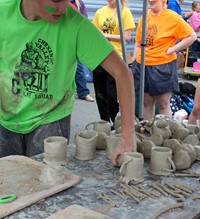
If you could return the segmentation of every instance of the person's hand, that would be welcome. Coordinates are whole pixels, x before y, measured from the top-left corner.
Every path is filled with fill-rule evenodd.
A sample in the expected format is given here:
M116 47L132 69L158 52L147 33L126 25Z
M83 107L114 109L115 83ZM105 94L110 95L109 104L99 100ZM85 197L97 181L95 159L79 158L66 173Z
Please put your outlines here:
M121 143L119 145L114 152L112 156L112 162L113 166L119 166L121 165L123 161L122 162L123 157L122 156L124 152L131 152L136 151L137 147L136 144L135 135L133 136L131 136L125 139L122 139Z
M166 52L167 55L169 55L173 53L174 51L173 47L169 47Z

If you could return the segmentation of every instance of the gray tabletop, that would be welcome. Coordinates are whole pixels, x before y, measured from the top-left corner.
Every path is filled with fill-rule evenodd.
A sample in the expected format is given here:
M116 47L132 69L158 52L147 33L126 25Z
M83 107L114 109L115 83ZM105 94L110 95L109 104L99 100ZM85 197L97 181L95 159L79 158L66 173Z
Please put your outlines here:
M98 198L99 194L106 194L118 205L103 213L116 219L131 219L135 218L140 219L148 219L153 217L159 211L167 207L177 203L176 199L170 195L166 197L159 193L159 197L154 198L148 197L142 200L139 204L131 198L125 200L114 194L109 190L111 189L118 191L122 186L117 178L119 173L119 168L111 166L111 162L107 157L106 150L97 151L95 159L88 161L81 161L74 158L75 150L75 146L71 144L68 148L68 155L69 163L63 168L67 171L72 172L82 177L80 183L74 186L44 200L39 203L34 204L5 218L8 219L20 219L24 218L39 219L45 218L71 205L76 204L93 210L99 206L105 206L107 203L103 200ZM172 175L168 177L162 177L153 175L148 173L149 160L146 159L144 167L144 175L145 181L141 184L147 188L150 182L162 183L167 182L174 182L194 188L195 190L191 196L185 197L184 208L165 213L158 218L170 219L174 218L179 219L189 219L194 217L199 211L200 199L194 199L191 197L200 195L200 188L199 179L194 177L176 177ZM200 174L199 162L197 160L188 171L194 171ZM32 157L36 160L42 162L43 154Z

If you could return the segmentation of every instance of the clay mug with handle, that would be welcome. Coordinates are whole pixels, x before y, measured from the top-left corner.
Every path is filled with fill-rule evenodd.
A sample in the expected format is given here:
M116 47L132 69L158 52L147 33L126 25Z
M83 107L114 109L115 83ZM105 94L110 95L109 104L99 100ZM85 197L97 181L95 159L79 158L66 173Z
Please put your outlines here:
M176 167L173 161L172 160L172 150L169 148L165 147L161 147L155 146L156 147L152 147L151 152L150 164L149 168L149 172L155 175L161 175L165 176L170 175L170 173L175 171L176 169Z

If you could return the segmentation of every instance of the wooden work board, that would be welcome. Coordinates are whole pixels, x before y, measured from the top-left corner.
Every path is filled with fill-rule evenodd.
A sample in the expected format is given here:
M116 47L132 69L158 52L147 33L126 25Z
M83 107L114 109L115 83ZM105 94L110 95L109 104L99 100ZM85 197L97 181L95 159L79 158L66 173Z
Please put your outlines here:
M30 205L38 202L46 198L66 189L80 182L80 177L70 172L62 171L63 180L62 184L51 185L43 183L39 179L41 172L45 166L45 164L31 159L24 156L8 156L0 159L0 195L14 194L18 195L16 200L6 204L0 204L0 218L2 218L20 210Z

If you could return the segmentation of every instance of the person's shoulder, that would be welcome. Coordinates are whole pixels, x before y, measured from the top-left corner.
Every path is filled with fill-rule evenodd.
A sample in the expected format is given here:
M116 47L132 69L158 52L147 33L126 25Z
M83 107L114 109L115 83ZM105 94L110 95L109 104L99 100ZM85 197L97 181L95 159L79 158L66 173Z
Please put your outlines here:
M0 12L1 16L5 15L6 14L11 13L11 10L13 14L13 10L17 10L18 5L18 1L20 0L0 0Z
M180 15L176 12L170 9L164 9L163 12L162 16L164 20L165 18L166 20L166 21L173 24L178 23L182 20L184 20L181 15Z
M123 9L126 13L126 11L130 12L131 11L129 7L125 6L124 5Z
M65 19L65 20L68 24L69 19L70 21L73 20L73 22L77 23L78 21L78 23L82 21L80 20L88 19L86 18L85 17L81 15L81 13L73 8L69 5L68 4L67 13L64 15Z
M167 9L164 10L164 12L170 16L176 17L179 18L181 17L178 13L172 10L167 8Z
M0 6L2 7L6 6L4 7L9 6L10 6L17 3L19 1L15 0L0 0Z
M199 13L195 11L194 11L190 18L193 17L200 17L200 13Z
M97 8L97 12L103 11L108 9L107 5L102 7L98 9Z

